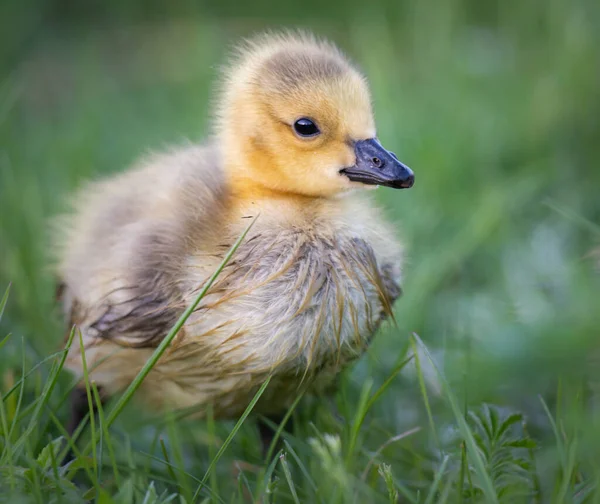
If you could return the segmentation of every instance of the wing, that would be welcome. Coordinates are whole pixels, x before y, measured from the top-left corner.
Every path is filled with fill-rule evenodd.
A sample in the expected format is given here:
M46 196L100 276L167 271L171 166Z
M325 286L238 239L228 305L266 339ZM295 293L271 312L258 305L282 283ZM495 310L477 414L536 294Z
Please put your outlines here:
M73 212L59 220L56 241L58 252L59 293L69 330L76 323L88 338L104 338L128 347L149 347L158 345L184 309L178 280L189 250L217 233L222 208L223 188L220 165L214 149L207 147L190 147L150 158L130 171L106 181L92 183L81 190L75 199Z

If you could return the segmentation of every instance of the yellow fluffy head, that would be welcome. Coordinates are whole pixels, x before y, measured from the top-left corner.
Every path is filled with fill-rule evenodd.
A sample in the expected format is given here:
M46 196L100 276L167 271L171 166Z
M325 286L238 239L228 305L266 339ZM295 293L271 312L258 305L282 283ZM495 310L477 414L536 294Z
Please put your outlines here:
M375 137L376 133L368 86L364 77L335 46L308 35L264 35L244 43L226 71L217 111L217 134L222 146L226 172L230 181L238 190L251 193L263 190L310 196L331 196L359 185L340 174L340 170L355 164L354 142ZM311 123L317 128L318 134L308 135L301 134L314 132Z

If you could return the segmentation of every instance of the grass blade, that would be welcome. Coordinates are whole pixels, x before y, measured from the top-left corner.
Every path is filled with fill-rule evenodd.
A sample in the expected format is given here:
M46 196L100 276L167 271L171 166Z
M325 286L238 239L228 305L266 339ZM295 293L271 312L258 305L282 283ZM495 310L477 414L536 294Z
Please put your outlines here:
M377 456L386 448L390 445L414 434L420 431L421 427L417 426L404 432L389 439L378 448L371 457L364 470L361 476L361 481L366 481L370 469L374 463Z
M236 423L234 427L218 451L216 455L212 460L194 494L191 502L195 502L215 466L242 425L266 389L271 379L270 375L259 389L246 409Z
M113 472L117 486L120 486L120 476L114 450L105 420L104 410L98 389L94 381L91 386L98 415L98 420L103 433L103 438L106 442L110 460L112 466Z
M163 457L167 467L167 471L172 481L177 481L177 476L176 476L171 463L170 460L166 446L163 439L162 436L159 440Z
M279 458L283 452L282 450L279 450L276 455L270 463L268 467L263 478L263 486L259 488L258 495L254 502L269 502L268 496L266 490L269 486L269 484L272 480L272 476L275 470L276 465Z
M23 445L26 441L30 441L30 437L38 423L41 412L47 403L55 387L67 357L68 351L72 344L75 332L73 327L70 334L67 342L65 346L65 350L58 364L52 367L50 374L45 387L39 395L39 398L35 404L35 408L29 423L23 434L17 442L14 447L15 452L21 449Z
M273 453L277 445L282 433L292 414L298 404L304 395L307 387L303 387L301 391L297 396L291 405L278 426L272 424L275 429L275 433L269 447L266 458L266 461L272 461ZM264 469L259 478L259 482L264 482L264 487L259 487L257 494L261 496L268 484L269 480L264 477ZM272 422L267 417L262 420L270 426Z
M283 469L284 474L291 492L295 504L300 504L300 501L298 497L294 482L293 481L290 469L286 459L286 455L282 453L279 458L281 464Z
M266 459L270 461L278 441L283 431L293 412L300 401L304 395L306 388L303 388L289 408L282 420L277 427L275 433L268 450Z
M42 360L35 364L30 370L25 373L24 368L23 370L21 378L11 386L4 396L4 400L6 400L23 384L25 379L27 378L47 362L50 361L56 357L63 354L65 351L64 349L57 352L51 354L46 357ZM9 337L5 337L0 343L0 350L4 342ZM25 349L23 346L23 359L25 355Z
M176 474L177 478L177 484L180 490L180 493L186 502L192 502L193 491L191 482L185 471L185 458L181 436L182 431L176 422L174 413L170 411L166 414L167 420L166 426L167 436L171 450L172 455L171 457L177 470Z
M93 400L86 359L82 333L78 330L84 382L85 384L87 401L88 401L89 418L91 429L91 438L92 456L94 480L98 492L100 490L98 483L98 467L97 444L96 440L97 434L95 427L95 417L93 404Z
M388 377L384 382L377 390L369 400L367 406L368 411L386 390L400 372L409 362L413 359L414 355L410 355L402 360L393 370Z
M441 453L441 446L437 434L437 430L434 422L424 377L417 347L416 341L413 337L411 340L411 345L413 349L413 354L415 358L415 363L419 386L424 403L432 435L435 443L440 451Z
M567 459L562 437L557 426L555 421L544 399L540 395L540 399L543 408L548 418L557 443L557 450L562 468L564 473L567 469Z
M208 445L209 451L209 457L212 461L215 455L214 451L217 438L216 431L216 427L214 418L214 414L212 404L207 409L206 421L207 427L207 431L209 439ZM218 482L216 473L213 471L210 476L210 483L211 493L215 495L218 494Z
M195 482L200 483L201 480L190 473L182 469L176 465L166 460L148 453L142 452L140 453L150 461L155 461L167 467L169 478L172 478L171 474L174 474L176 471L186 477ZM178 480L164 478L154 473L151 478L158 479L176 486ZM211 494L211 497L219 503L224 504L225 502L219 495ZM181 495L182 502L186 503L191 502L191 499ZM138 468L132 466L128 468L134 473L139 472ZM206 490L210 492L210 488L208 486Z
M2 434L0 438L4 438L4 447L0 460L6 460L10 479L12 487L14 485L13 470L13 461L12 457L13 453L13 449L10 437L10 432L4 401L0 400L0 434ZM1 400L1 393L0 398Z
M286 451L293 457L300 470L304 475L306 480L316 494L317 494L318 490L317 486L310 474L310 473L298 455L287 441L284 440L284 446L286 447Z
M346 464L349 465L357 443L360 430L368 412L369 400L369 393L373 384L372 380L368 379L364 384L360 395L356 413L351 429L347 453L346 454Z
M443 478L447 464L450 456L446 455L443 460L441 465L435 476L434 480L430 488L430 490L424 504L432 504L437 501L435 500L438 488Z
M22 340L22 361L21 378L19 381L21 385L19 392L19 394L15 408L12 414L13 416L10 431L7 436L7 440L12 439L12 435L16 428L18 423L18 419L22 404L25 388L24 380L25 380L26 359L25 356L25 344Z
M9 283L1 300L0 301L0 320L2 319L4 312L9 296L11 288L11 284ZM0 345L0 349L3 343L4 345L4 339Z
M413 333L413 338L423 351L425 355L430 362L441 384L452 410L460 432L466 444L467 450L467 457L471 459L472 464L478 477L483 492L487 502L493 504L498 504L498 499L492 481L488 473L484 462L478 449L477 444L471 431L462 413L457 400L450 386L445 377L439 370L428 350L417 334Z

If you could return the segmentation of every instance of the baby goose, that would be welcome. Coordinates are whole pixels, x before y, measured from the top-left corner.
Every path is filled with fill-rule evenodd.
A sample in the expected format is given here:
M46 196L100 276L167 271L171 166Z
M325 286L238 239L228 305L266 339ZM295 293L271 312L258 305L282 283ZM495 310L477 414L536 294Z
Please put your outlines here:
M336 47L307 35L266 35L245 43L226 72L217 112L214 137L203 145L184 147L143 160L137 167L110 179L90 184L80 192L58 238L62 298L67 320L81 329L89 373L107 398L127 387L185 308L189 305L253 217L259 216L235 255L137 392L152 408L165 409L211 406L216 419L240 416L268 375L274 376L254 411L273 418L285 411L304 383L314 392L325 389L344 365L364 351L381 321L391 313L391 306L400 293L401 247L371 201L358 189L380 185L404 189L413 186L414 173L378 142L367 81ZM82 377L82 358L78 344L72 344L66 366ZM76 423L88 408L74 403Z

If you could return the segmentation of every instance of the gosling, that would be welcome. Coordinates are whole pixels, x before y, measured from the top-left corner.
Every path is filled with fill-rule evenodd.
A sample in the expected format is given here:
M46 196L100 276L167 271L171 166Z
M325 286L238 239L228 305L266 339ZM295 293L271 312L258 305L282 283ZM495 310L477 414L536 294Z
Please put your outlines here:
M381 322L392 314L392 305L400 295L402 248L393 231L362 189L380 186L409 189L415 180L412 171L378 143L367 80L335 46L306 34L263 35L242 44L225 71L214 117L214 135L203 145L191 145L147 157L127 172L86 185L74 199L73 211L64 216L56 239L61 299L69 329L75 324L81 332L90 376L106 399L125 389L222 261L231 246L256 217L255 223L231 260L138 390L137 397L155 411L194 408L200 416L210 407L215 418L234 418L242 413L269 375L272 380L253 411L278 423L301 387L318 394L329 390L341 369L364 352ZM88 410L83 383L74 393L71 432ZM74 343L65 365L83 379L81 345ZM269 442L272 433L262 428L263 442Z

